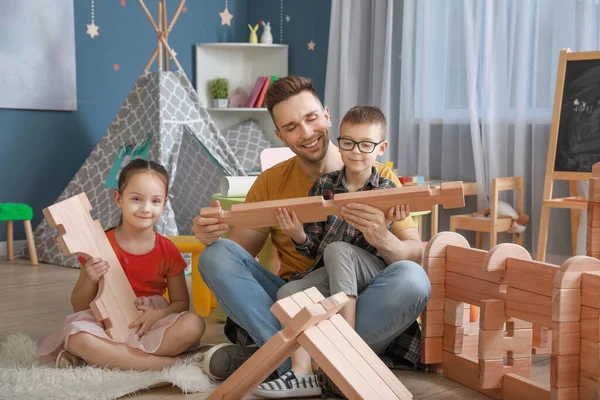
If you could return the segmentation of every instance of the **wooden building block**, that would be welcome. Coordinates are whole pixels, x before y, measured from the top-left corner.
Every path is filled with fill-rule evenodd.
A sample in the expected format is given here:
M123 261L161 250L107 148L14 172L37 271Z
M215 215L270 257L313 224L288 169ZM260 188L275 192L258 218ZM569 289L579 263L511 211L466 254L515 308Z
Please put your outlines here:
M588 201L593 203L600 202L600 178L596 177L592 177L589 181L589 190Z
M592 253L600 251L600 228L587 227L586 236L586 250L592 252Z
M585 256L574 256L565 261L559 268L559 271L556 275L554 285L555 288L564 289L577 289L581 288L581 277L583 273L596 271L600 272L600 261L597 259Z
M201 208L200 216L208 218L217 218L219 222L243 228L256 228L274 226L278 225L275 211L279 208L286 208L290 213L295 212L300 223L325 221L329 215L340 216L341 207L350 203L358 203L370 205L387 213L392 206L405 204L410 205L411 211L430 211L434 205L440 204L447 208L464 208L464 191L461 182L442 183L440 189L432 189L427 185L379 190L375 192L371 191L363 191L338 194L334 195L332 199L326 200L321 196L316 196L240 204L233 205L230 210L225 211L218 207Z
M581 352L580 356L581 370L593 376L600 376L600 343L582 339L581 342Z
M489 282L498 283L504 280L504 271L494 271L488 272L483 269L484 262L488 252L483 250L472 248L467 248L455 246L448 246L446 258L446 271Z
M512 259L528 261L533 260L530 254L526 249L519 245L511 243L504 243L497 245L489 251L488 250L486 257L482 266L484 271L492 272L493 271L505 271L508 260Z
M537 324L533 324L532 331L533 329L533 346L543 348L549 347L549 330L547 327Z
M463 355L453 354L449 352L444 352L443 356L444 376L451 380L452 380L495 399L500 399L502 395L502 389L484 389L480 387L478 378L479 372L479 368L478 361L474 358Z
M442 337L444 328L444 310L438 310L432 311L426 310L423 314L421 329L422 329L422 336L427 338L434 337Z
M539 384L527 378L512 373L508 373L504 375L502 387L503 391L503 399L509 400L550 400L550 388Z
M504 330L507 317L505 313L505 304L503 300L497 299L488 299L480 301L480 329L488 331L499 330Z
M444 316L444 324L454 326L463 326L464 310L464 303L460 302L447 298L445 299Z
M479 305L481 300L492 299L502 299L505 294L501 292L502 288L500 284L482 280L459 274L450 272L446 272L446 297L458 301L464 302L473 305Z
M463 347L464 327L458 327L449 325L445 325L444 329L443 340L443 350L453 353L458 354L462 353Z
M463 331L465 335L470 335L472 332L470 318L470 311L471 305L467 303L462 303L464 306L463 321L462 328L463 326Z
M574 355L579 354L581 337L581 326L580 322L553 322L552 328L553 332L552 337L552 353L556 355Z
M587 340L595 342L600 342L600 310L598 309L585 306L582 306L581 317L581 338Z
M445 284L431 284L432 291L431 289L431 295L427 304L427 311L443 311L445 303Z
M446 268L445 264L446 262L445 258L425 258L423 263L423 267L427 274L432 285L437 284L445 284L445 276Z
M530 261L514 259L507 259L506 282L511 287L547 296L552 296L553 292L555 276L559 270L558 266L535 261Z
M581 289L558 289L554 288L553 298L552 319L555 322L572 322L580 320L581 310Z
M588 203L587 226L593 228L600 228L600 202L590 202Z
M532 362L531 358L526 358L514 359L508 358L506 365L502 359L492 360L479 360L478 369L478 377L480 387L485 389L502 388L503 378L505 374L510 373L527 378L531 377Z
M466 238L459 234L454 232L440 232L433 236L428 242L425 249L424 257L425 259L434 258L446 258L446 252L447 246L453 246L470 248L470 245Z
M582 371L580 374L579 388L580 398L587 400L600 400L600 385L599 378L597 377Z
M421 337L421 348L420 361L424 364L438 364L443 362L443 337Z
M597 309L600 309L600 273L583 273L581 280L581 296L582 306L585 306Z
M552 322L552 297L545 296L525 291L511 287L508 287L505 299L505 309L508 316L525 320L545 326L551 326Z
M500 359L508 355L512 359L523 358L531 358L532 340L532 329L521 329L509 332L502 330L480 330L479 334L478 359L489 360Z
M578 387L558 388L550 387L550 396L551 400L580 400Z
M85 193L81 193L44 209L43 213L50 226L56 228L60 236L56 239L64 255L72 255L82 256L87 259L96 257L104 259L110 266L107 273L100 279L97 294L94 300L90 303L90 307L97 321L103 322L106 334L117 342L123 343L129 335L135 333L135 329L130 329L129 325L142 314L134 304L137 298L103 229L98 221L92 219L90 213L92 207Z
M577 387L579 382L580 355L553 355L551 357L551 370L550 379L551 387L556 388L566 388Z

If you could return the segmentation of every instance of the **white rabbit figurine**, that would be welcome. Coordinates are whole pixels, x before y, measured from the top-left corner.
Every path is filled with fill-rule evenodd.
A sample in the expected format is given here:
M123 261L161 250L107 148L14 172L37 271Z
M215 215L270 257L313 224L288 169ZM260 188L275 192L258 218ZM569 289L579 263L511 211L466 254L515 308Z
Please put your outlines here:
M272 37L270 22L269 22L264 23L263 21L263 33L262 33L260 42L264 44L272 44L273 42L273 35Z

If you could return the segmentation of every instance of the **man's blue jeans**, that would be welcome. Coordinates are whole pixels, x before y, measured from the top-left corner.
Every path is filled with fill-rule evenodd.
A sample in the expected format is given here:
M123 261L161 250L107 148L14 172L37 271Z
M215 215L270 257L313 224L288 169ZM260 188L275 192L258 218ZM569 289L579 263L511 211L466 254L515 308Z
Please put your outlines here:
M229 318L245 329L260 347L282 328L280 321L270 312L270 308L277 299L277 292L286 281L267 270L254 259L248 252L235 242L221 238L203 250L199 262L199 271L204 281L215 295L219 303ZM411 261L400 261L392 264L382 271L368 287L358 295L356 308L356 331L377 354L383 354L392 341L413 323L425 308L431 293L431 287L428 277L421 266ZM289 359L277 369L280 375L289 370L291 366Z

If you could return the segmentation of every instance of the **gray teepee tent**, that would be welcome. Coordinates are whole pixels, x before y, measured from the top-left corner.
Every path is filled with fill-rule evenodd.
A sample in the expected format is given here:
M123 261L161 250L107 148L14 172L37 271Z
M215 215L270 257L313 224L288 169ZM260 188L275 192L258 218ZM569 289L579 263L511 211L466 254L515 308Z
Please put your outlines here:
M219 184L222 176L247 175L243 165L250 165L258 160L259 152L271 144L258 130L238 130L228 142L213 122L208 112L200 103L196 92L181 68L175 72L168 71L148 72L148 68L155 56L153 55L143 74L139 77L120 110L104 136L57 200L57 202L83 192L87 194L93 208L92 217L96 219L106 228L117 222L120 214L114 203L112 196L118 172L132 158L140 157L153 160L165 166L170 176L170 200L156 228L158 232L166 235L191 234L192 218L198 214L200 207L209 206L211 196L219 191ZM35 231L35 241L40 261L67 266L78 266L75 257L64 257L56 242L57 232L43 220ZM253 146L243 149L231 148L237 144L252 143ZM162 44L172 53L166 41ZM179 66L173 54L173 61Z

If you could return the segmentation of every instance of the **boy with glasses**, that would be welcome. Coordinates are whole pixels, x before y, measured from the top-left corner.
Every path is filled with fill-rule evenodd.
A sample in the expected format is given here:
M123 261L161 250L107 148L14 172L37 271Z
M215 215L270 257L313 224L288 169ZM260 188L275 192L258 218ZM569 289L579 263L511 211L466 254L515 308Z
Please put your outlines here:
M290 236L298 252L315 261L305 272L295 274L277 293L278 300L314 286L326 297L339 292L345 292L350 302L339 312L355 329L356 313L356 298L388 265L378 253L377 249L368 243L361 231L364 227L350 216L344 220L334 216L328 216L327 221L301 224L298 220L295 213L282 208L277 210L277 220L280 228ZM392 180L380 176L374 165L377 157L383 155L389 145L385 138L386 120L379 108L370 106L355 106L348 111L340 124L339 149L344 165L342 169L322 175L311 188L308 196L322 196L328 201L334 194L351 192L392 188L397 187ZM305 373L310 370L311 360L307 352L300 348L292 357L292 370L273 381L263 383L253 391L254 395L265 397L306 397L319 395L320 391L315 376ZM386 216L386 224L390 230L394 221L402 221L410 215L409 206L397 205L389 210ZM290 390L286 379L297 381Z

